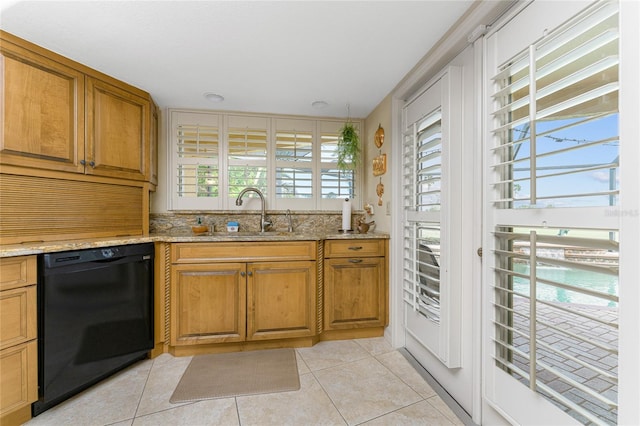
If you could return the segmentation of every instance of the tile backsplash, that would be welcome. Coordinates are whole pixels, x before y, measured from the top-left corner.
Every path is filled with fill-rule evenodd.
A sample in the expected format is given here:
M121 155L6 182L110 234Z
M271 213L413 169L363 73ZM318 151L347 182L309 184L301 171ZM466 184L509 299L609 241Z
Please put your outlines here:
M182 229L187 230L198 222L198 218L201 218L202 224L208 226L211 231L218 232L226 232L226 224L230 221L240 222L240 231L256 232L260 230L260 212L214 211L206 212L155 213L150 214L150 233L165 233ZM342 222L342 213L330 211L295 211L291 213L294 231L302 233L309 232L336 233L340 230ZM286 231L288 227L288 222L285 211L268 211L267 216L273 223L272 229L279 231ZM364 211L353 211L351 217L352 229L354 229L358 219L364 216Z

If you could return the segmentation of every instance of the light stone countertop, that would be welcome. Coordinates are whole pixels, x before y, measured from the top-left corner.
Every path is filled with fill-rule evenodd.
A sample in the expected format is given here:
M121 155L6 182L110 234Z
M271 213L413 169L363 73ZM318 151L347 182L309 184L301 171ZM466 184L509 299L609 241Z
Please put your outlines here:
M152 242L180 243L185 242L242 242L265 241L315 241L339 239L389 239L389 234L374 232L365 234L351 233L303 233L280 231L269 231L264 233L254 232L242 232L234 233L218 232L196 235L192 233L190 229L178 229L170 232L153 234L146 236L136 236L82 239L7 245L0 245L0 258L85 249Z

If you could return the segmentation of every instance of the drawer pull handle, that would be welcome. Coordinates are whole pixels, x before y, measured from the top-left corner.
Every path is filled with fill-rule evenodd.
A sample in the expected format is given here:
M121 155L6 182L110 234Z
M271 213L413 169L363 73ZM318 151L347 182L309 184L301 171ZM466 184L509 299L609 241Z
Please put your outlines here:
M349 259L349 262L352 263L360 263L364 260L360 259Z
M351 246L347 248L350 250L357 251L362 249L364 247L360 246Z

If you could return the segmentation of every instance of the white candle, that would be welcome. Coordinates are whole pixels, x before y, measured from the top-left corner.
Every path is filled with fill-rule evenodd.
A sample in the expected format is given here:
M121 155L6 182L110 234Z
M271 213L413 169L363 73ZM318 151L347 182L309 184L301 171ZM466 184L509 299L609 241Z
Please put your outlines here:
M348 197L344 201L343 205L342 214L342 230L344 231L351 230L351 201Z

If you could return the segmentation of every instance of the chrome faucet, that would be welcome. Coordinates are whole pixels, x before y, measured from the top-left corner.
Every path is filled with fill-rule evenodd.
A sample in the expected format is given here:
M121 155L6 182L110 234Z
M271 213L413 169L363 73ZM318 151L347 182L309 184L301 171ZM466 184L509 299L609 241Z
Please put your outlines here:
M288 232L293 232L293 228L291 212L290 209L287 209L285 216L286 219L288 219Z
M268 227L272 225L271 221L267 220L265 212L265 201L264 197L262 193L259 189L252 187L247 187L240 192L235 202L236 206L241 206L243 203L242 198L245 193L250 192L255 192L260 197L261 201L261 215L260 228L261 228L260 232L265 232Z

